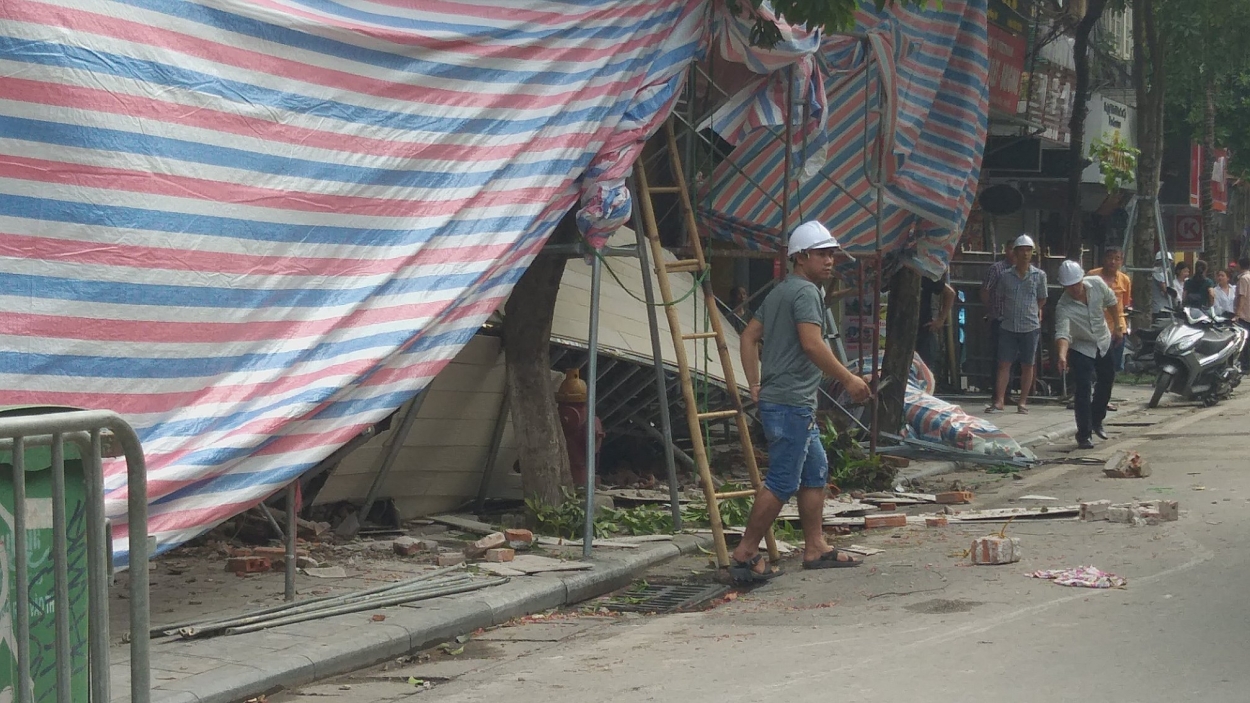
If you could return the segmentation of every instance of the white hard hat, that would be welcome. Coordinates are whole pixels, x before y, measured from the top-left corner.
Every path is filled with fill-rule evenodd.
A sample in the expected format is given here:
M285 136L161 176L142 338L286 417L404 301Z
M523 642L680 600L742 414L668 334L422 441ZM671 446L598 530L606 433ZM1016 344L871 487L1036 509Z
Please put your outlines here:
M792 257L804 251L816 249L840 248L839 244L826 227L818 221L813 220L802 223L794 229L789 238L787 257Z
M1081 281L1085 276L1084 270L1078 262L1071 260L1066 260L1061 263L1058 273L1058 279L1060 284L1065 287L1073 285Z
M1035 248L1035 244L1032 238L1026 234L1022 234L1014 241L1013 248L1026 247Z

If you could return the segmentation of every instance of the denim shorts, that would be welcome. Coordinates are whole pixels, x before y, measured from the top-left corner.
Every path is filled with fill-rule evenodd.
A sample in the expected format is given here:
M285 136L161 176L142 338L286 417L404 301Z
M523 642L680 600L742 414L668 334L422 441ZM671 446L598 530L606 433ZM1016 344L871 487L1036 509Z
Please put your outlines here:
M1019 333L1000 329L998 337L998 363L1013 363L1018 362L1023 365L1032 365L1036 363L1036 356L1040 335L1040 329L1027 332Z
M759 414L768 445L769 466L763 485L780 501L787 502L800 488L823 488L827 485L829 464L816 421L814 408L762 402L758 404Z

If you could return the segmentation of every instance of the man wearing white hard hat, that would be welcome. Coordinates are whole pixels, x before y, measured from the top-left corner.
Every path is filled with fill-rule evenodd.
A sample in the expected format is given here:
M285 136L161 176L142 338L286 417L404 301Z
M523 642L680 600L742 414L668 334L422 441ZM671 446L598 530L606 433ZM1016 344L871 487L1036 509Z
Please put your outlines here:
M1078 448L1093 449L1092 435L1108 439L1103 427L1115 377L1115 362L1111 351L1116 334L1108 326L1106 316L1108 310L1116 310L1119 304L1116 295L1101 277L1096 275L1086 276L1078 262L1066 260L1060 265L1059 282L1065 289L1056 307L1055 335L1059 370L1063 374L1071 367L1074 377L1074 400Z
M997 379L994 399L986 409L987 413L1003 412L1012 364L1018 362L1021 369L1021 386L1017 409L1022 415L1028 412L1027 402L1034 378L1036 354L1040 337L1042 314L1047 297L1047 278L1045 273L1031 263L1035 247L1033 240L1026 234L1021 234L1012 245L1012 266L1003 271L988 292L996 307L1002 314L998 339Z
M785 504L797 493L800 519L804 534L803 567L808 569L859 565L860 561L827 545L823 534L822 521L829 466L816 421L817 391L826 376L841 382L855 402L865 402L871 393L866 382L846 368L837 358L826 341L824 297L819 286L831 279L839 244L821 222L811 221L799 225L790 235L787 252L793 267L792 273L770 291L740 336L742 365L768 442L769 464L762 491L757 494L741 542L733 552L730 573L739 582L763 582L776 573L759 552L758 544Z

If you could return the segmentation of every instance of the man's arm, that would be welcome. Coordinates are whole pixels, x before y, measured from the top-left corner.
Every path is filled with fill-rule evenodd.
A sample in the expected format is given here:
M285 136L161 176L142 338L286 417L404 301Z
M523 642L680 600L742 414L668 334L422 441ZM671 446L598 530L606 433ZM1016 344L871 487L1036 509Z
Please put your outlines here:
M956 297L956 292L954 288L948 284L945 284L942 293L939 310L934 318L929 324L929 331L935 331L942 328L948 320Z
M759 403L760 377L760 343L762 339L763 325L757 317L751 320L740 335L740 355L745 376L750 388L750 393L754 402Z
M1066 372L1067 368L1067 355L1070 342L1070 324L1067 316L1061 308L1057 306L1055 330L1057 358L1057 362L1058 368L1061 374Z
M820 325L803 322L796 325L801 347L810 360L827 376L840 382L856 403L862 403L870 397L871 390L865 381L845 367L837 358L824 338Z

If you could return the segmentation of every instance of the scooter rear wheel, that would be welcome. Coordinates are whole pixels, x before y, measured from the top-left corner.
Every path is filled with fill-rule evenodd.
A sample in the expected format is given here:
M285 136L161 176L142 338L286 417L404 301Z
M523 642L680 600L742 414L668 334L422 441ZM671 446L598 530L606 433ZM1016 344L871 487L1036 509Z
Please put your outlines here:
M1156 408L1160 401L1171 385L1173 375L1162 371L1157 375L1153 393L1148 403L1148 408Z

